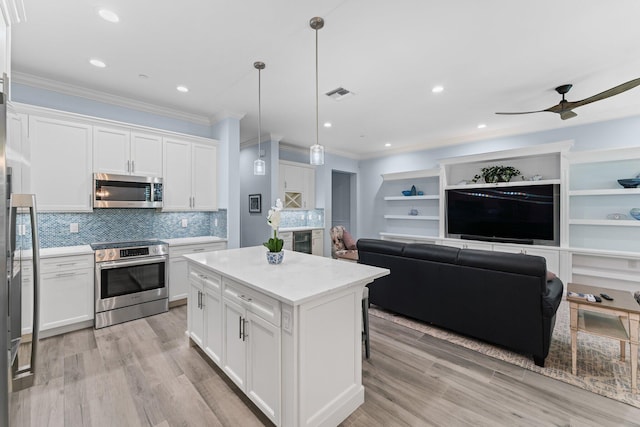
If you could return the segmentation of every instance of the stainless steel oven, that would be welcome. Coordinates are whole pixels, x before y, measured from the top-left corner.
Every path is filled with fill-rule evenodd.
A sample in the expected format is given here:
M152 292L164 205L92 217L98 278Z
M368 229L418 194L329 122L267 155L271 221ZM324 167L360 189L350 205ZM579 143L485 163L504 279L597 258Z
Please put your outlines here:
M168 311L168 247L166 243L158 241L137 241L135 242L117 242L92 244L95 254L95 325L96 329Z

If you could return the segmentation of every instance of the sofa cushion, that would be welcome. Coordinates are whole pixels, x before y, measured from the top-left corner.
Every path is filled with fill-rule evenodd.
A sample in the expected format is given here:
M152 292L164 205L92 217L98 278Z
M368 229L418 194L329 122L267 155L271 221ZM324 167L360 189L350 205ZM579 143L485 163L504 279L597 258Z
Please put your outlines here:
M351 250L355 250L356 248L356 242L350 232L349 232L345 229L343 232L342 236L342 240L346 249Z
M531 276L544 277L546 270L546 261L543 257L531 255L508 253L469 249L460 249L458 256L458 265L480 268L489 270L493 270L518 274L523 274Z
M359 239L357 242L357 249L367 252L390 255L401 256L405 247L405 243L375 239Z
M428 244L407 244L404 249L403 256L411 258L428 260L435 262L442 262L455 265L460 249L448 246Z
M543 316L548 317L554 316L557 310L562 299L563 289L563 283L557 277L546 282L546 292L542 296L542 306Z

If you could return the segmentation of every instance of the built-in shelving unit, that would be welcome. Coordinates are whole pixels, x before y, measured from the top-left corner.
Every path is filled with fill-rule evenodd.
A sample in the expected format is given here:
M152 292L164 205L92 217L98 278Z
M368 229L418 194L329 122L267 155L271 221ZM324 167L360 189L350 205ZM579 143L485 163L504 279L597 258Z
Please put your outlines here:
M385 232L428 237L438 237L440 217L439 213L440 185L440 168L382 174L383 181L384 207ZM416 191L420 191L425 194L404 196L401 191L410 190L412 186L416 186Z

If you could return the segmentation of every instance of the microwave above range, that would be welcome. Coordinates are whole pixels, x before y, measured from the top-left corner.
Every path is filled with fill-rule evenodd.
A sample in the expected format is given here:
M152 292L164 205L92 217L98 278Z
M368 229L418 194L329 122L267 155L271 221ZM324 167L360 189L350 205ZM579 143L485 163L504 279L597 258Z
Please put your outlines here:
M95 173L93 183L93 208L162 208L163 204L163 189L162 178L156 177L149 177Z

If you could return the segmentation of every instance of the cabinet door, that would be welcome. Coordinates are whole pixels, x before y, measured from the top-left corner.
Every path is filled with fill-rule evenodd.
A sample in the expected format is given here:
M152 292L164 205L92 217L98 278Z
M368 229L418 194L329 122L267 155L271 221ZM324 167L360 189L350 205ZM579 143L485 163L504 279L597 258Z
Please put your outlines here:
M191 145L189 142L166 138L163 141L163 185L164 193L163 210L189 210L191 206Z
M74 271L42 274L40 314L40 329L45 330L89 320L94 319L94 308L93 293L94 289L93 278L93 270L85 269Z
M93 126L93 168L95 172L111 174L130 174L131 170L130 154L130 132L125 129Z
M12 193L30 193L30 176L29 161L30 157L27 137L28 129L28 116L24 114L9 113L7 116L7 139L6 154L7 166L12 167Z
M162 141L161 137L155 135L136 132L131 132L130 154L131 164L131 172L133 175L158 177L162 177L163 155Z
M288 250L293 250L293 241L292 232L282 232L278 234L279 238L283 239L284 243L283 244L283 249Z
M188 297L189 289L188 268L186 260L175 256L175 259L170 259L169 268L169 301L174 301L186 298Z
M204 350L208 355L218 366L222 367L222 303L220 277L208 274L203 278L204 282L205 304L205 333Z
M311 168L304 168L304 178L303 201L303 209L315 209L315 169Z
M188 328L190 338L199 346L203 349L204 327L204 314L202 302L203 300L203 289L201 281L196 272L190 272L189 285L188 314Z
M280 393L281 383L280 362L281 358L280 349L280 329L251 312L247 312L247 386L246 393L253 402L278 426L280 415Z
M223 369L233 382L244 391L246 380L246 346L242 332L245 327L244 323L245 319L245 310L238 304L224 297L223 300Z
M92 127L88 125L34 116L29 116L29 131L31 146L31 155L32 191L36 194L39 211L91 211L92 187Z
M323 256L323 249L324 245L323 244L323 230L313 230L312 233L312 254L315 255Z
M212 211L217 210L217 147L198 144L193 144L192 147L192 184L193 208L198 210L207 211Z

